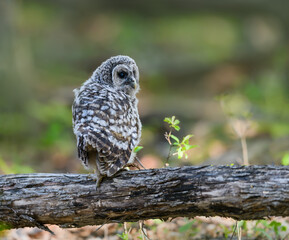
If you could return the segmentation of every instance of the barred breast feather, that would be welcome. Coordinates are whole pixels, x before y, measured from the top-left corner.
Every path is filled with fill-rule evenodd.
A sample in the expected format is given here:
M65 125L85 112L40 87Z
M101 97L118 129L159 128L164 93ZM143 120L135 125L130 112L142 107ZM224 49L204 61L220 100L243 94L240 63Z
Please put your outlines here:
M73 113L73 129L77 139L78 156L86 167L90 168L94 168L95 158L98 159L100 173L103 175L111 176L124 167L134 156L133 151L139 142L141 126L137 109L137 99L129 96L122 92L107 86L103 87L98 82L88 81L80 88L75 90L75 99L72 107Z

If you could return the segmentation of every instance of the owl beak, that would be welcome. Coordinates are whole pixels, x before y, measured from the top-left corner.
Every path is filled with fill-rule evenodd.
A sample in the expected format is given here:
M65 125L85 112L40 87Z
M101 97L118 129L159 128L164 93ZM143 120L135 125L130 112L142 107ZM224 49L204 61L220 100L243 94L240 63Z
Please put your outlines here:
M129 78L126 79L125 83L134 89L136 89L136 82L134 78L129 77Z

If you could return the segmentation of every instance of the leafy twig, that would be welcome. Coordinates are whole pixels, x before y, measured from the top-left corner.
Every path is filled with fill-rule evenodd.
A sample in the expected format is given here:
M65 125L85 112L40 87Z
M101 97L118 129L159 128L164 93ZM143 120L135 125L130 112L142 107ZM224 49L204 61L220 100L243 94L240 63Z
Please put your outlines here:
M183 138L181 142L179 139L179 138L172 134L173 129L174 130L178 131L180 130L180 126L179 125L180 121L173 116L171 118L167 117L163 120L169 124L170 130L170 131L165 133L165 138L168 142L170 146L168 154L166 161L166 165L168 165L169 158L173 155L178 155L178 157L179 159L185 156L185 158L188 158L188 156L186 152L190 149L197 147L197 145L191 145L190 146L189 141L191 137L192 139L193 135L188 135L184 137ZM174 147L176 148L176 152L172 153L172 148Z

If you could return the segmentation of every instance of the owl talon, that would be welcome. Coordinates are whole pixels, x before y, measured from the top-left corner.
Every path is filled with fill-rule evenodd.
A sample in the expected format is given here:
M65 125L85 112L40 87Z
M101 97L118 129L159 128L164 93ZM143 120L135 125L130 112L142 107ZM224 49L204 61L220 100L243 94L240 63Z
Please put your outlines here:
M104 177L105 176L98 176L96 180L96 189L100 188L100 185Z
M91 180L97 181L97 177L96 176L92 174L88 174L87 177L89 179L93 179Z
M134 167L138 169L139 170L141 170L141 168L139 167L140 166L134 163L130 163L125 166L129 168L131 167Z
M87 178L92 180L96 182L96 189L100 187L100 185L104 177L105 176L99 176L96 174L88 174Z

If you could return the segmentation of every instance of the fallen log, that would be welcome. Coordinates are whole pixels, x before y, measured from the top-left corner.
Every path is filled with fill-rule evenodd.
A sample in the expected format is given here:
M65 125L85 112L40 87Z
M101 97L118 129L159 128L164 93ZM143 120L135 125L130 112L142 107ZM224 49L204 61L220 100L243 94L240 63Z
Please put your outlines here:
M43 224L55 224L64 228L97 225L114 222L131 222L154 218L165 219L178 217L213 216L229 217L239 220L252 220L261 219L271 216L289 216L289 167L281 166L203 166L195 167L188 167L166 168L135 171L122 171L112 178L105 178L100 187L96 189L95 181L86 174L59 174L45 173L4 175L0 176L0 220L11 228L28 227L35 227L46 228Z

